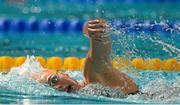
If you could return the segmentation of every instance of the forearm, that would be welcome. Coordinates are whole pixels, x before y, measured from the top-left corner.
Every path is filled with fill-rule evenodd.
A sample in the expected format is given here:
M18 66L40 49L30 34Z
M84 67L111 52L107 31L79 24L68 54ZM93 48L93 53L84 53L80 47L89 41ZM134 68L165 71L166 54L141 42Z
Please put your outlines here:
M90 49L88 55L88 56L92 58L93 62L98 63L106 62L109 63L110 61L111 47L111 41L109 37L108 38L104 38L105 41L100 41L92 39L90 39Z

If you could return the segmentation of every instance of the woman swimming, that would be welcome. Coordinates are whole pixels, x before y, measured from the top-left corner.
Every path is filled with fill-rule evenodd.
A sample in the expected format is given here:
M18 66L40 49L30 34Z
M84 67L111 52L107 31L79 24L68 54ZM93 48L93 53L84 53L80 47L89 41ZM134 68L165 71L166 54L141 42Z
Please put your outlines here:
M42 83L44 83L48 84L54 88L58 90L62 90L68 92L76 91L84 87L88 84L93 84L98 83L113 88L118 89L127 95L130 94L134 94L139 92L138 86L135 83L132 78L128 77L126 74L122 73L118 70L117 70L112 66L110 57L111 51L111 41L109 35L108 35L106 30L108 29L106 21L105 21L101 19L97 19L89 21L84 25L83 31L86 36L90 38L90 48L86 58L84 67L83 71L84 75L84 80L82 81L77 81L71 78L66 74L62 72L59 72L51 70L45 70L42 72L38 74L33 73L32 76L33 78Z

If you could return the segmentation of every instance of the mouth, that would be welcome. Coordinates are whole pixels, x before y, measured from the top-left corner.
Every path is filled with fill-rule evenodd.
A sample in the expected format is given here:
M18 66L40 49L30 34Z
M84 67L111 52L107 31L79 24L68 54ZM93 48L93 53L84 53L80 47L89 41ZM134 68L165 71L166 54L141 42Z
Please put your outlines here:
M68 85L65 89L66 92L68 93L72 91L72 86L70 85Z

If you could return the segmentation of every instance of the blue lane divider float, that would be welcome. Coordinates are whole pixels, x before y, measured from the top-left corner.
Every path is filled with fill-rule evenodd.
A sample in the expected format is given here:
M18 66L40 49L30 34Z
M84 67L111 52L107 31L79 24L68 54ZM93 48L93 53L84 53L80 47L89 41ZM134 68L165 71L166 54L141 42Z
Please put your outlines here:
M65 32L69 30L70 21L68 20L57 20L56 23L56 28L58 31Z
M24 31L33 32L56 32L66 32L70 31L77 32L81 32L83 28L83 24L86 22L83 20L77 20L79 19L73 20L64 20L60 19L56 20L44 19L43 20L31 19L27 20L17 19L12 20L8 19L0 19L0 32L7 32L11 31L16 32L26 32ZM180 32L180 21L169 22L163 21L158 22L154 21L146 20L130 20L126 21L122 20L116 20L110 22L112 26L114 29L126 31L131 32L143 31L146 32L155 32L159 31L164 32Z
M0 30L3 31L8 31L10 28L11 21L7 19L0 19Z
M146 32L159 32L157 31L166 32L180 32L180 21L173 22L159 21L161 22L146 20L142 21L141 19L140 21L134 20L123 21L121 20L116 20L118 21L114 21L112 24L112 25L114 29L126 31L131 32L143 31Z
M83 26L84 22L83 20L61 20L63 19L56 20L44 19L40 21L40 20L33 19L27 20L16 19L14 20L4 19L0 19L0 32L10 32L8 31L21 32L28 31L32 32L39 31L52 32L56 31L61 32L74 31L79 32L77 31L82 31Z
M34 19L30 19L27 23L27 30L32 31L38 31L39 30L39 26L40 22L38 20Z

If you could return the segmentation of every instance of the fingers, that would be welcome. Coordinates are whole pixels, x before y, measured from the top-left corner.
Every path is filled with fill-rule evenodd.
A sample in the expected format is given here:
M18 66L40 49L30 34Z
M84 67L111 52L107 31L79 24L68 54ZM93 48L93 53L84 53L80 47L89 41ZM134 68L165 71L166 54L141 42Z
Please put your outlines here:
M107 36L105 36L106 31L108 28L108 26L105 20L100 19L97 19L89 21L84 25L84 27L83 31L84 35L88 36L93 39L97 40L102 41L103 38Z
M95 24L100 22L100 20L99 19L95 19L95 20L88 21L88 24Z
M95 34L100 33L104 33L105 31L105 29L99 29L93 28L95 29L91 28L88 28L89 32L90 33L94 33Z
M107 25L105 21L103 20L98 19L90 21L89 21L87 26L89 33L94 34L104 33L107 27Z
M106 28L107 26L106 22L105 21L100 19L95 19L97 20L92 20L87 23L88 24L88 28Z
M94 24L88 24L88 28L93 28L91 29L98 28L106 28L108 26L106 24L102 23L98 23Z

